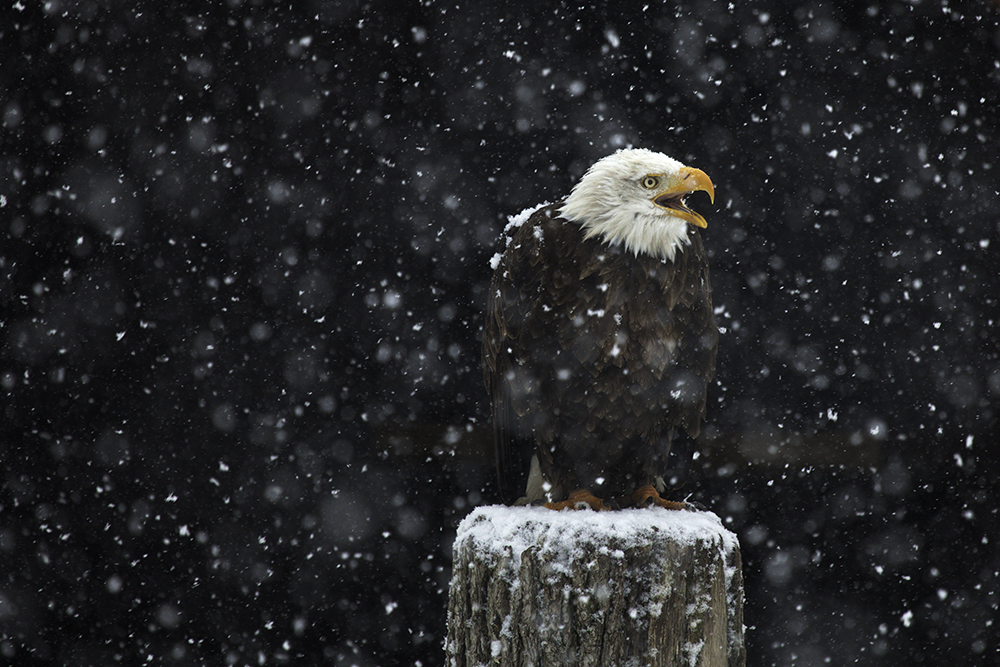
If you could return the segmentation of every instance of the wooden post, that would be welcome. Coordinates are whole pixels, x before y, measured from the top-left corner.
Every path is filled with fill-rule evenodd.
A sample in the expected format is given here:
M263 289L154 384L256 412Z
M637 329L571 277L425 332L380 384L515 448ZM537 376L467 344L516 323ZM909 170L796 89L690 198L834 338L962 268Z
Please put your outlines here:
M742 667L745 663L741 558L737 539L713 513L663 510L656 508L600 512L493 506L478 508L462 521L456 534L448 613L447 664L451 667L631 666Z

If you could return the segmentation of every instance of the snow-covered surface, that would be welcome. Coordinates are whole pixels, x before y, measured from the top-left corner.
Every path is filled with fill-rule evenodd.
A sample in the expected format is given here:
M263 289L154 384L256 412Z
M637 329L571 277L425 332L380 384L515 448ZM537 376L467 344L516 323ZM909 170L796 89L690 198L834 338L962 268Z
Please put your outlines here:
M592 618L599 623L604 613L611 613L612 597L625 595L630 601L625 612L634 619L659 619L674 587L684 590L691 636L674 637L687 664L698 665L706 642L702 626L713 612L716 588L696 579L683 584L684 575L665 566L677 549L693 549L703 554L699 559L711 569L722 568L727 610L742 609L742 590L738 574L738 539L712 512L676 511L654 508L598 512L565 510L555 511L540 507L486 506L476 509L459 524L455 542L456 558L471 567L487 566L491 585L509 589L512 599L517 599L517 591L534 590L530 573L537 567L522 568L522 562L542 563L547 590L559 590L562 601L551 614L552 628L542 623L537 631L561 637L566 618ZM503 659L506 642L512 641L511 624L515 622L519 601L503 619L492 657ZM663 559L654 558L642 567L628 565L627 552L652 546L662 550ZM734 626L737 617L729 616L720 631L730 633L727 641L743 643L743 628ZM596 585L589 573L606 563L603 572L610 578ZM616 568L616 562L630 568L626 574ZM557 611L568 604L574 611ZM546 598L531 604L546 605ZM475 559L467 559L471 550Z
M680 544L720 543L726 553L739 547L737 537L723 526L719 518L712 512L664 510L660 508L632 509L598 512L582 510L553 511L542 507L512 507L495 505L477 508L461 522L457 530L456 543L474 540L479 551L492 550L499 555L512 554L516 561L522 552L529 547L572 553L585 544L613 543L619 550L648 544L651 539L660 538L665 534Z

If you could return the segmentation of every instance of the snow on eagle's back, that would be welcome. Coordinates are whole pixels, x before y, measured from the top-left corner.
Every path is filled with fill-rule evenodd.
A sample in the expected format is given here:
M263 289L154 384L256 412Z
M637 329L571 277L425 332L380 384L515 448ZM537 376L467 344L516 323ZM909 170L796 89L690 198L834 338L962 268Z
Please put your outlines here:
M504 248L509 244L515 230L524 224L535 212L544 207L550 204L546 202L526 209L517 214L508 217L508 223L504 229L504 235L505 239ZM491 258L489 263L491 270L495 271L501 260L502 256L502 252L497 252Z

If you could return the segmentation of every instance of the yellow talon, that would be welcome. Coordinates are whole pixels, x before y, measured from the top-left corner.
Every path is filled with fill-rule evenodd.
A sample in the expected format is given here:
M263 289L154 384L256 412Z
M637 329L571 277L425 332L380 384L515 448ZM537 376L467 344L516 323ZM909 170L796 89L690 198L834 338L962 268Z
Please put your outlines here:
M568 500L556 503L545 503L546 508L555 510L570 509L578 510L583 509L590 509L598 511L607 510L611 509L604 505L603 500L594 496L589 490L583 489L579 489L569 494Z

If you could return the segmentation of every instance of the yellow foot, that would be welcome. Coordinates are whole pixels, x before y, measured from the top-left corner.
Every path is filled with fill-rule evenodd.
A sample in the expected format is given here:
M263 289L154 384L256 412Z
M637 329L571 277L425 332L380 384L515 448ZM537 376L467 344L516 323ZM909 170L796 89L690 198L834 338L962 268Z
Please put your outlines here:
M646 485L636 489L632 497L634 503L636 507L646 507L654 504L665 509L678 510L688 509L687 503L666 500L661 498L653 485Z
M577 510L581 509L606 510L611 509L604 505L602 499L596 497L588 490L582 488L571 493L566 501L555 503L546 503L545 507L555 510L560 510L568 508Z

